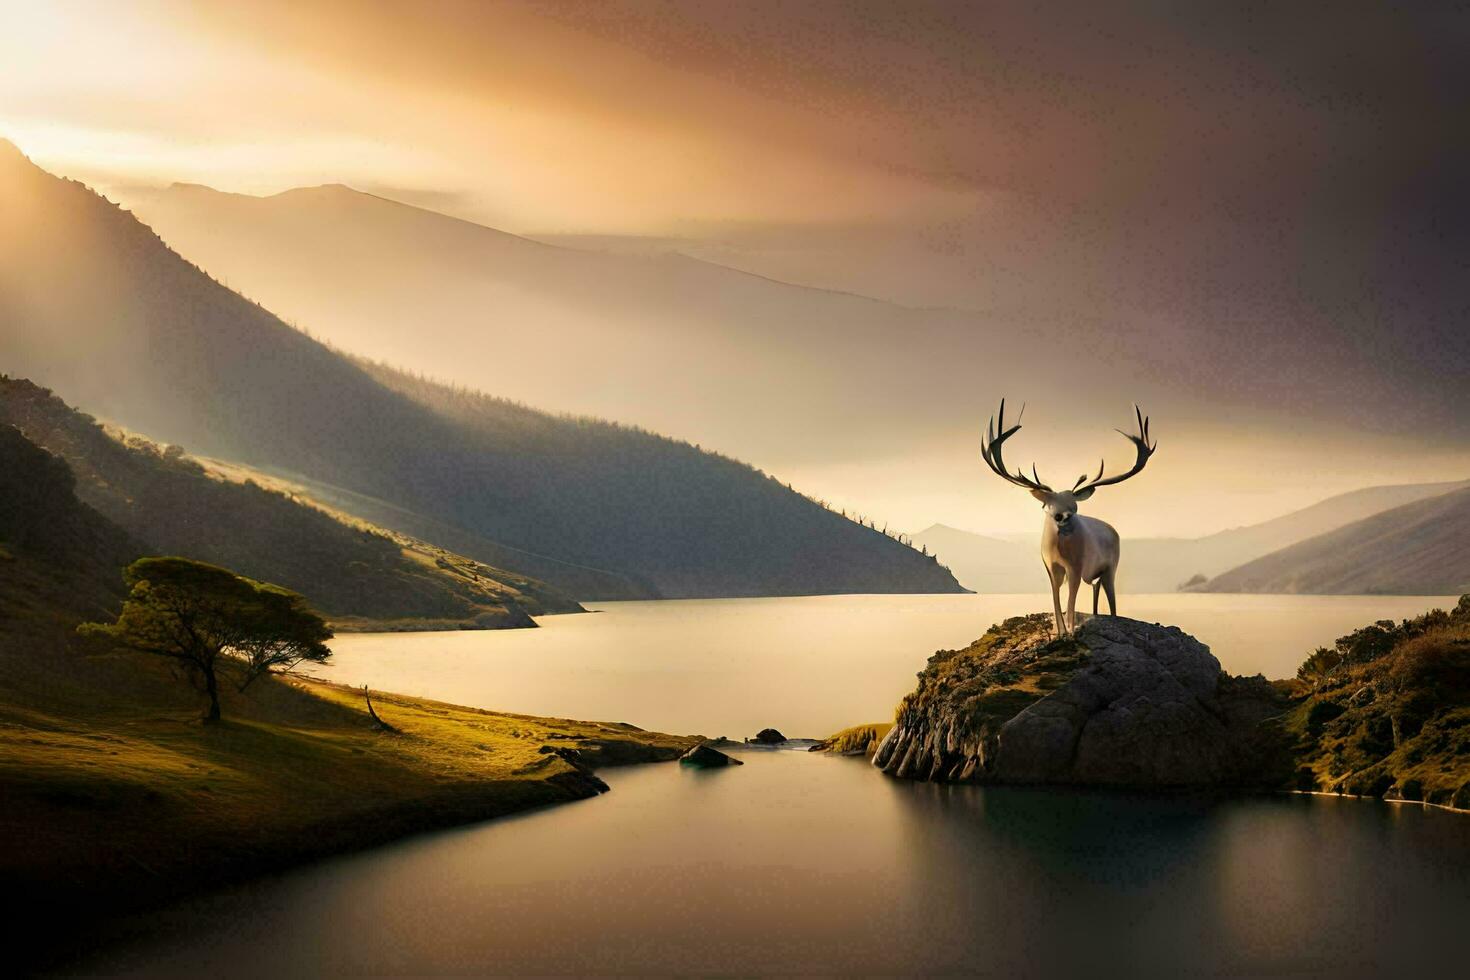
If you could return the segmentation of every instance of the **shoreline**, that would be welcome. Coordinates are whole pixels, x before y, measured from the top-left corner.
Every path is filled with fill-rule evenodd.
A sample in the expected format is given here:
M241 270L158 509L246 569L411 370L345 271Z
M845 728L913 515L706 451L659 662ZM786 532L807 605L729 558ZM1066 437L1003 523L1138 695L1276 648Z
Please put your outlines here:
M337 857L396 844L418 836L595 797L610 789L595 773L605 767L673 761L700 738L649 732L624 723L587 722L495 712L375 690L372 704L395 732L375 728L366 713L362 690L300 676L251 689L251 697L227 700L224 722L202 726L194 715L88 719L0 716L0 749L11 747L11 761L0 751L0 871L26 902L0 929L24 971L59 970L138 931L145 919L172 905Z
M1395 805L1419 806L1428 809L1439 809L1455 814L1470 815L1470 808L1459 808L1448 804L1434 803L1428 801L1344 793L1322 790L1307 790L1288 789L1276 791L1282 795L1316 796L1364 801Z

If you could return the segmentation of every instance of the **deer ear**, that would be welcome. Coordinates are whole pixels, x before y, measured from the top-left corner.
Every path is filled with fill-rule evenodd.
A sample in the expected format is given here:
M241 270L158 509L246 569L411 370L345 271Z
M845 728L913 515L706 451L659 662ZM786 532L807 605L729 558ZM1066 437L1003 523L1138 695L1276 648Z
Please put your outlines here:
M1074 498L1079 501L1084 501L1090 498L1094 494L1095 487L1088 487L1073 494Z
M1048 502L1052 495L1045 491L1038 489L1031 489L1030 492L1033 497L1044 504Z

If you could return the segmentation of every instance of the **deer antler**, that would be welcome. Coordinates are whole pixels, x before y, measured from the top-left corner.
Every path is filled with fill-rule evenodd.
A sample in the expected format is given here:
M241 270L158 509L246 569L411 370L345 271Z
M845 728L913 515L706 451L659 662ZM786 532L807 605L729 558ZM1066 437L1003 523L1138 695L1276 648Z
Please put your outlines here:
M1053 490L1041 481L1033 463L1032 478L1027 478L1019 467L1014 474L1009 473L1002 457L1002 448L1005 441L1021 428L1020 419L1024 412L1024 404L1013 426L1006 428L1004 414L1005 400L1001 399L999 415L990 419L981 449L982 457L993 472L1011 484L1033 490L1041 490L1049 493Z
M1134 444L1137 454L1133 467L1125 473L1104 479L1103 474L1105 461L1101 461L1097 476L1088 481L1085 474L1079 478L1072 490L1073 494L1092 490L1098 487L1118 484L1141 472L1157 448L1157 442L1149 443L1149 418L1142 415L1141 410L1135 404L1135 412L1138 428L1137 436L1115 429Z

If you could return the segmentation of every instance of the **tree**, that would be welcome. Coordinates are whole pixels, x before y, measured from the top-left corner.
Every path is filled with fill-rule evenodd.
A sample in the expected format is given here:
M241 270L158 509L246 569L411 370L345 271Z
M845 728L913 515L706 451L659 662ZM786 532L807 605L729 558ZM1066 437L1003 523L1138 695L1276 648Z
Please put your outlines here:
M289 670L303 661L324 662L331 654L325 643L334 635L300 595L280 587L247 579L216 566L177 557L152 557L136 560L123 573L131 591L115 624L84 624L84 632L106 635L128 647L181 663L190 680L202 685L209 699L208 721L220 719L219 682L227 667L235 676L236 687L243 692L256 678L275 669Z

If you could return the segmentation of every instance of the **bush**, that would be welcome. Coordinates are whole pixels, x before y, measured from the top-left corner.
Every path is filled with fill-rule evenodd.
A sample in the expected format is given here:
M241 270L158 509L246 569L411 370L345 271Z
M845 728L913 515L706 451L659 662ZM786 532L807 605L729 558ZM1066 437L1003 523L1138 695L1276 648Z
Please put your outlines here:
M1470 626L1434 630L1405 641L1396 650L1388 671L1390 681L1398 691L1427 691L1444 697L1470 689Z
M1344 659L1337 650L1320 647L1298 667L1297 678L1315 689Z

